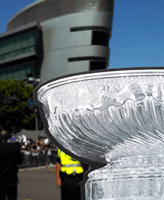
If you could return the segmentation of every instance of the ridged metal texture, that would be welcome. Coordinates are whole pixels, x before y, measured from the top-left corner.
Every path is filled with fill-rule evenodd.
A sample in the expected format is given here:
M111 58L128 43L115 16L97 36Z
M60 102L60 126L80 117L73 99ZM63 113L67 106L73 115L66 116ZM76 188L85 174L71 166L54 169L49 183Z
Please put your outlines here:
M40 86L39 90L36 92L38 100L43 104L39 109L43 109L48 126L49 134L64 147L74 154L92 161L103 162L109 162L120 157L155 154L163 154L164 146L163 142L164 138L164 69L151 69L135 70L113 71L107 70L103 72L90 73L72 76L65 78L51 81Z

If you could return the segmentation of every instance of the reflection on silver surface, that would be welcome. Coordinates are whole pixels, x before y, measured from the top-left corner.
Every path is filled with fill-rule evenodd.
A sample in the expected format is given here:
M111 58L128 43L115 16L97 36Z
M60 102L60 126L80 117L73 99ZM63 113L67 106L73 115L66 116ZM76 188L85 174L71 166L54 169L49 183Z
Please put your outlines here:
M121 159L119 159L115 162L109 165L109 164L103 168L92 171L89 175L89 178L85 185L86 195L86 200L101 200L144 200L163 200L164 198L164 159L164 155L150 155L148 156L134 156L128 157Z
M46 83L37 90L37 99L41 102L51 135L64 147L74 154L87 160L108 163L105 167L93 171L88 174L89 178L85 185L85 200L164 200L164 103L164 69L148 69L136 70L132 70L108 71L84 74L71 76Z
M164 122L163 124L164 108L163 102L164 96L164 74L162 70L148 70L107 71L73 76L53 81L41 87L38 91L38 100L42 102L44 111L49 125L49 130L53 136L59 143L68 148L70 152L90 160L101 162L108 162L119 157L123 157L131 155L151 154L153 152L163 152L163 144Z

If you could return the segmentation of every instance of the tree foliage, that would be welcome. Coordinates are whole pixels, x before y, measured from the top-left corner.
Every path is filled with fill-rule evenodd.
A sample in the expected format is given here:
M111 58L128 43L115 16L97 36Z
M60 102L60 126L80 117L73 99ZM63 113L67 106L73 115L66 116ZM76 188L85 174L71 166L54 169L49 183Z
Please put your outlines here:
M13 98L19 99L19 101L17 100L11 100L11 103L1 103L0 106L0 125L5 129L11 132L18 132L22 129L34 129L35 123L35 112L29 109L28 105L27 107L27 102L29 98L32 98L33 94L33 87L31 86L27 86L23 81L23 80L18 81L14 80L6 80L4 81L0 80L0 93L3 93L3 95L12 97ZM34 107L30 107L33 109L34 111Z

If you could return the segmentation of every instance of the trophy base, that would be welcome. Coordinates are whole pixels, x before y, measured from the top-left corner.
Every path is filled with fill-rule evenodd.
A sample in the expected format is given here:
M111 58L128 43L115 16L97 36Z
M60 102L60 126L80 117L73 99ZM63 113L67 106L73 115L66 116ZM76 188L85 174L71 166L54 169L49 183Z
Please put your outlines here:
M147 155L145 156L141 156L125 157L112 162L112 163L108 164L104 167L93 171L88 174L89 179L87 181L85 185L85 200L158 200L164 200L164 155Z

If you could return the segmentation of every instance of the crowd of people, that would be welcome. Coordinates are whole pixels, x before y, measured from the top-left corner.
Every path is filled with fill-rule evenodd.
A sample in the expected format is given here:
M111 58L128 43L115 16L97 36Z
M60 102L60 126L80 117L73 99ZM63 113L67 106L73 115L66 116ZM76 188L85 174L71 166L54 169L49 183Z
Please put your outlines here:
M45 151L45 152L50 154L51 151L55 151L57 154L57 149L56 145L55 145L47 138L40 138L38 142L31 140L33 139L28 140L25 135L21 135L17 138L19 139L15 139L14 135L11 135L13 136L9 139L8 140L9 144L11 141L12 143L15 142L19 142L21 146L21 152L38 152Z
M19 143L21 147L20 150L21 153L23 157L23 161L20 167L30 167L36 165L40 166L41 165L56 164L57 152L57 148L52 142L47 139L49 138L43 138L38 141L38 142L31 140L25 140L27 141L19 140L13 140L13 138L11 138L9 142L9 139L8 142L15 143Z
M57 149L55 145L51 142L45 144L43 141L39 142L31 141L33 142L27 143L21 143L22 146L21 151L22 152L38 152L45 151L47 153L52 151L56 151L57 153Z
M17 183L19 182L18 175L18 170L22 164L26 167L32 166L37 164L38 165L42 165L49 164L53 162L52 164L56 164L56 179L57 185L61 190L61 199L64 200L69 198L73 200L79 200L81 196L80 186L83 179L83 175L88 169L88 165L85 164L68 155L59 149L47 138L43 138L37 142L30 140L15 140L14 136L11 137L11 134L4 130L0 131L0 157L3 161L0 170L1 171L0 175L1 185L3 185L1 194L2 200L5 200L6 198L16 200L17 198L17 188L18 190ZM50 160L54 157L52 155L56 155L56 160Z

